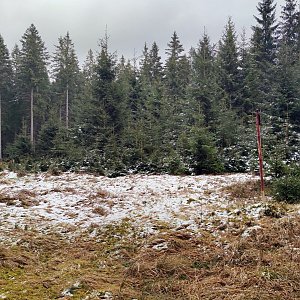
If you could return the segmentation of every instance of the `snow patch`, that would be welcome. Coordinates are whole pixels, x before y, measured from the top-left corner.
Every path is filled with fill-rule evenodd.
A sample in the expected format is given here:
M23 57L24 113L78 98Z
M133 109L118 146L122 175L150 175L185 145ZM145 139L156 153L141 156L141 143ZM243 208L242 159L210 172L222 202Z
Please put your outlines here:
M55 177L45 173L20 177L12 172L2 172L1 178L6 180L0 181L0 194L15 199L21 195L27 199L34 200L30 206L0 204L0 221L1 227L0 240L5 239L11 230L17 228L38 230L45 233L52 228L62 232L66 226L78 230L84 230L94 225L101 226L117 223L127 220L142 231L146 233L151 233L159 223L166 223L175 228L186 228L196 231L204 220L218 218L224 220L230 216L226 209L231 202L222 189L226 186L237 183L241 183L251 180L258 180L254 175L246 174L187 176L155 175L131 175L115 178L87 174L65 173ZM257 206L257 210L252 208L251 212L255 217L259 215L261 209Z

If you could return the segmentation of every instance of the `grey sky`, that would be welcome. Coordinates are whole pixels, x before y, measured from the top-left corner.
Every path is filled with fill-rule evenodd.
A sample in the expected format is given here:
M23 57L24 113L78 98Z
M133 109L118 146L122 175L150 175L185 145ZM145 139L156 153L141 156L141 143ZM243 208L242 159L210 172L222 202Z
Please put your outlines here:
M223 30L229 16L231 16L236 26L236 30L239 35L244 27L250 36L251 28L255 23L253 15L257 15L256 7L259 0L0 0L0 32L10 50L19 40L31 23L35 24L50 53L52 52L59 36L63 36L69 31L79 58L82 62L89 49L98 50L98 41L104 35L106 24L110 38L110 51L117 51L119 56L123 54L128 59L133 58L135 49L137 56L140 55L145 42L151 45L154 40L158 43L162 57L172 34L176 30L186 50L192 46L196 46L205 28L212 41L217 42L222 35ZM279 12L286 0L277 0L277 11Z

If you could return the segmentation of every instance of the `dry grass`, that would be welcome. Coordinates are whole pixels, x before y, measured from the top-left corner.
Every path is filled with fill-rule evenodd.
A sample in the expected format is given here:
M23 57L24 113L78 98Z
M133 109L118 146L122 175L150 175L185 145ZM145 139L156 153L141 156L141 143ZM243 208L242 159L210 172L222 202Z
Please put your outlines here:
M147 299L151 300L192 299L217 300L221 299L246 300L280 299L291 300L300 299L300 216L293 218L283 218L279 219L266 217L260 221L261 229L252 231L248 236L243 236L243 232L233 234L230 230L218 233L217 237L206 231L197 236L187 232L175 232L169 231L148 237L147 239L132 235L133 230L129 223L125 222L121 224L104 228L95 225L96 236L92 238L87 234L68 240L56 234L42 235L28 231L16 230L14 235L18 237L18 243L12 247L0 246L0 295L6 295L6 299L17 300L26 299L33 300L62 298L62 292L68 288L72 290L74 300L85 299L99 299L107 290L114 295L114 299Z
M5 179L0 179L0 184L5 185L11 184L11 181L9 179L3 178ZM0 175L0 176L4 176L2 175L4 174Z
M24 230L17 228L10 233L17 242L10 246L0 243L0 298L11 300L90 299L102 299L107 291L113 294L113 299L166 300L268 300L300 300L300 216L295 214L286 215L275 213L276 207L261 219L255 221L241 218L233 218L224 230L218 229L214 232L202 230L196 235L183 229L176 232L167 225L159 221L154 227L158 233L151 236L139 236L137 228L132 228L129 218L121 223L103 227L93 223L81 236L73 236L72 228L66 228L64 235L52 233L42 235L30 229ZM235 201L249 202L259 196L259 186L257 182L250 181L244 184L236 184L223 189L224 194L228 194ZM0 198L0 202L15 206L17 199L25 205L34 204L36 194L23 190L17 195L9 196L4 193ZM101 205L102 201L106 203L111 196L107 191L99 190L88 199L97 204L92 212L106 216L106 211ZM73 297L63 296L66 290L72 292ZM248 231L255 225L257 229ZM68 192L75 193L71 188Z
M120 246L119 241L105 232L105 238L99 234L96 239L90 239L86 235L75 238L72 242L66 240L61 236L54 234L42 235L32 232L16 230L14 234L19 237L18 243L14 246L10 247L1 246L0 251L0 298L5 296L5 299L16 300L64 299L71 299L63 296L63 291L78 283L78 288L71 291L74 292L72 299L100 299L98 298L86 298L94 294L101 295L106 291L110 291L114 294L118 293L121 282L124 267L118 259L113 259L115 253ZM122 244L124 248L128 249L134 247L134 243L128 242Z
M293 219L279 219L274 222L267 218L263 222L262 230L255 231L248 237L237 236L229 233L224 233L219 241L209 235L205 234L199 238L184 239L180 236L173 234L163 238L168 245L168 250L158 251L154 249L144 248L136 255L126 273L124 286L133 285L140 292L139 299L245 299L300 299L300 217Z
M106 216L108 213L103 207L99 206L98 206L94 208L92 212L98 215L102 216Z
M58 187L56 187L52 189L48 192L47 193L51 192L60 193L66 193L75 194L77 193L76 189L69 187L62 188Z
M110 208L112 208L115 204L112 198L116 198L117 197L108 191L101 189L100 189L95 192L96 193L91 193L88 197L88 201L86 202L92 205L97 204L99 205L104 204ZM107 212L103 214L104 215L108 214L107 213ZM99 211L100 213L98 214L102 215L100 211ZM97 212L98 208L98 206L96 209ZM100 206L99 206L100 208L102 207ZM95 213L97 213L96 211Z
M0 203L3 203L7 205L14 205L15 203L15 198L11 196L4 193L3 192L0 196Z
M21 206L26 208L27 207L38 205L38 201L34 198L37 196L35 192L27 190L22 190L18 192L18 193L15 197L21 202Z
M6 192L4 190L0 196L0 203L4 203L7 205L19 205L26 208L31 206L38 205L38 201L35 199L36 195L37 194L33 192L28 190L20 190L20 191L13 195L10 195ZM19 204L18 202L19 200Z
M91 199L95 199L93 200L100 199L105 199L113 197L111 196L113 195L109 192L105 190L101 189L98 190L89 197Z
M228 193L231 199L236 200L241 200L256 199L260 197L260 183L261 182L257 181L250 180L243 183L236 183L229 186L224 187L222 190L226 193Z

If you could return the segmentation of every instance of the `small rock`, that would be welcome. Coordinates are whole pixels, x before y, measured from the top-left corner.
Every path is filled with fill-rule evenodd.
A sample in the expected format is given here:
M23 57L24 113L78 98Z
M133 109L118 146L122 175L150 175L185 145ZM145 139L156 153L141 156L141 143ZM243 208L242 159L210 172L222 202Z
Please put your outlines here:
M113 299L113 296L111 292L105 292L104 295L100 296L100 299L111 300Z
M151 246L152 246L166 242L165 239L159 238L154 240L153 240L150 245Z
M169 249L168 248L168 243L166 242L162 242L164 243L157 244L152 247L154 249L160 251Z
M72 297L73 295L71 292L71 290L69 288L65 290L61 293L61 297L69 296Z
M81 283L79 282L74 283L71 287L70 287L64 290L61 294L62 297L68 296L71 297L73 296L75 290L77 290L80 286Z
M108 292L101 292L94 290L91 294L84 298L82 299L85 300L90 300L101 299L112 300L113 298L112 293Z

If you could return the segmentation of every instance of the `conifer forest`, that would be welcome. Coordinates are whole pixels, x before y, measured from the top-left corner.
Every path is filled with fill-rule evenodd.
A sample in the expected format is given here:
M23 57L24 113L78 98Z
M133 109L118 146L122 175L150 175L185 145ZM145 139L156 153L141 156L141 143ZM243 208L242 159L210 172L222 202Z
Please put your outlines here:
M0 298L8 300L237 300L300 300L300 1L294 0L277 0L187 1L121 0L117 1L95 0L32 0L22 1L0 0ZM224 25L223 33L214 41L209 28L199 32L198 44L187 47L175 27L163 45L155 41L140 44L141 51L131 59L113 50L108 29L99 41L97 49L90 50L83 56L70 32L63 32L50 52L45 45L56 25L60 29L72 19L81 33L89 34L85 21L86 17L105 15L101 9L112 10L107 18L118 25L128 21L128 15L140 16L130 24L134 26L154 11L164 13L173 5L171 14L185 25L198 6L223 9L228 5L233 12L242 3L248 13L247 5L253 4L252 26L239 33L233 17L216 21ZM1 24L16 25L49 14L51 5L56 22L57 15L65 16L56 24L48 23L48 15L39 25L47 23L48 37L41 36L36 25L31 24L9 50L1 29L13 32ZM147 42L154 22L149 25L139 27ZM119 47L130 40L124 30L124 40L118 37ZM81 19L74 13L86 9ZM15 11L25 19L13 18ZM155 26L162 28L168 18ZM182 3L190 7L182 13ZM125 14L124 20L111 18ZM199 29L189 25L193 34ZM90 29L98 30L96 21ZM135 8L142 2L141 11Z
M199 33L199 43L190 49L185 48L175 30L172 34L164 49L160 49L155 41L150 45L144 44L142 56L129 60L111 51L107 34L100 40L99 49L91 50L87 53L85 62L80 66L70 32L58 39L54 53L49 53L37 28L32 24L27 28L20 41L9 53L4 40L0 35L1 158L17 168L23 168L27 171L45 171L52 167L62 170L85 170L107 175L126 174L130 172L148 172L178 174L192 174L257 171L257 157L255 127L255 110L261 111L265 163L270 172L280 173L287 165L299 162L300 103L300 14L296 0L287 0L283 7L276 7L274 0L265 0L258 3L250 38L244 33L236 33L234 19L228 19L219 42L213 45L207 32ZM164 61L161 57L162 53L166 56Z

